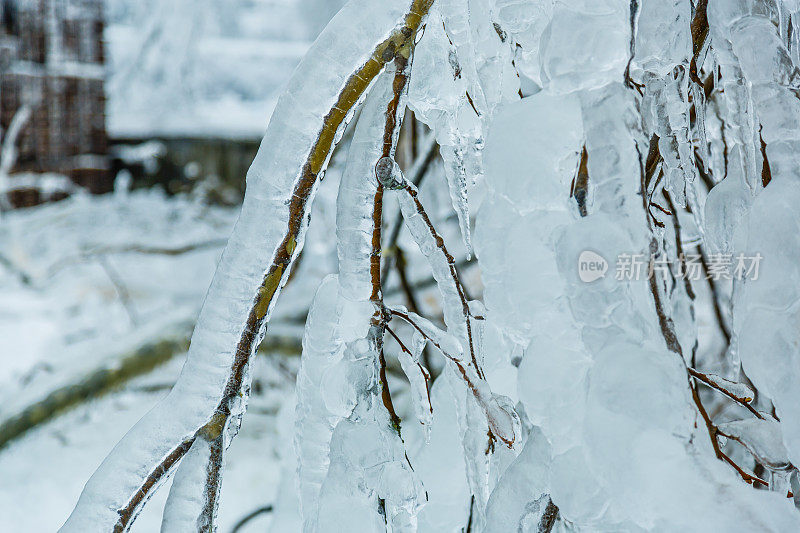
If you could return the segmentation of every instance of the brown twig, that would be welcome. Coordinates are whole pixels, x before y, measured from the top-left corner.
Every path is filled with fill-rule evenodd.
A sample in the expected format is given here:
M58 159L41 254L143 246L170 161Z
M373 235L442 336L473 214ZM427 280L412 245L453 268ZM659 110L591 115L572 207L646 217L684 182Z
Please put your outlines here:
M410 172L410 180L415 186L419 186L427 174L438 153L438 145L432 134L428 140L428 145L422 154L415 162ZM394 254L398 248L397 244L403 224L402 214L398 211L395 221L389 236L388 243L385 247L387 251L387 257L382 274L383 283L385 286L391 273Z
M642 85L635 82L631 79L630 74L631 66L635 56L635 51L637 24L636 25L639 8L639 0L630 0L629 23L630 30L629 51L629 57L624 71L623 80L627 87L636 89L641 94Z
M683 274L684 288L685 292L692 302L692 316L694 316L694 301L696 297L688 275L686 275L686 261L683 246L680 220L674 203L671 198L671 196L666 190L662 190L663 194L669 207L669 211L664 210L666 214L670 215L672 219L675 243L677 255L680 262Z
M446 357L453 362L460 374L464 382L481 406L486 408L482 401L479 389L477 385L470 376L464 362L460 359L446 350L438 342L425 332L423 328L418 325L415 320L406 313L396 309L389 309L389 316L396 316L400 318L410 325L416 330L442 353ZM489 440L489 449L493 447L493 442L496 438L500 438L509 448L513 445L513 438L509 440L493 431L491 421L488 434ZM478 380L484 380L482 376L478 375Z
M163 247L138 244L114 246L106 246L86 249L75 255L69 256L55 264L48 267L46 276L51 277L69 266L82 263L89 259L110 255L130 253L150 255L177 256L197 251L224 247L228 239L211 239L211 240L174 247Z
M214 521L219 502L219 494L221 486L223 465L223 455L225 452L223 438L224 427L221 424L212 426L214 430L212 435L204 436L208 441L209 451L209 458L206 468L206 481L204 495L204 504L198 522L198 531L207 532L212 532L216 530Z
M251 521L255 518L263 514L267 514L273 511L273 505L266 505L255 510L249 513L239 520L234 526L231 531L231 533L239 533L245 525Z
M720 392L747 409L756 417L763 420L764 416L752 407L751 403L752 399L743 398L738 396L711 380L707 375L688 366L687 370L691 376L708 386Z
M418 198L417 190L412 186L407 184L403 189L410 197L414 203L416 211L421 217L429 231L437 247L444 256L447 263L450 276L453 281L462 306L462 312L465 322L470 355L473 364L479 377L484 378L483 371L478 363L475 351L471 325L470 320L471 315L467 298L462 284L459 277L455 260L452 255L448 252L443 238L439 235L426 211Z
M398 273L401 288L406 298L409 309L413 312L420 315L422 314L413 288L407 277L405 255L403 251L398 248L395 252L396 256L395 261L395 266ZM431 364L430 355L430 351L427 346L423 350L422 359L427 372L430 376L429 387L439 374L434 375L434 370Z
M551 498L548 498L548 503L540 519L537 530L537 533L550 533L552 530L555 524L559 514L559 509L553 502Z
M158 255L175 256L184 254L199 250L222 247L227 243L227 239L221 238L173 247L167 247L151 246L142 244L138 245L110 246L100 247L88 250L82 253L83 256L105 255L127 253L134 253L148 255Z
M707 8L708 0L699 0L696 7L690 27L691 32L693 53L691 58L689 71L691 79L701 87L705 86L703 82L699 77L699 73L698 60L706 47L709 30L709 25L707 15Z
M765 487L769 486L768 482L754 475L749 474L736 464L728 455L723 452L720 452L723 460L735 469L743 479L746 483L753 485L753 486L758 485ZM722 434L718 429L717 433Z
M429 336L408 314L392 308L389 312L390 315L396 316L402 319L416 330L445 356L449 359L455 362L460 363L459 359L447 351L434 339Z
M394 339L398 344L401 350L410 356L414 361L414 355L408 348L405 344L393 330L387 325L386 330ZM431 381L430 373L422 364L417 361L415 362L422 372L423 376L425 376L427 384ZM428 386L427 389L428 402L430 407L430 411L433 412L432 403L430 393L430 386Z
M382 393L382 401L399 436L401 432L400 427L401 421L395 410L386 375L386 362L383 349L383 339L386 322L384 311L382 292L381 265L383 206L383 185L378 181L373 203L372 249L370 256L370 273L372 288L371 301L374 307L370 335L375 343L379 354L379 375ZM381 158L394 157L403 117L400 108L401 100L406 91L409 77L409 57L398 54L395 59L396 71L392 85L393 97L388 104L385 114L386 120L384 130Z
M392 336L399 346L401 350L413 358L414 354L410 350L395 332L387 325L385 330Z
M588 185L589 181L588 164L588 152L584 143L582 151L577 173L573 182L573 186L570 193L570 197L575 198L580 216L585 218L588 214L587 206L588 196Z
M762 186L765 187L771 182L772 178L769 160L766 152L767 145L763 139L762 131L763 127L761 124L759 128L759 132L760 148L763 162L762 169Z
M131 521L136 515L138 510L147 500L151 491L157 486L162 478L169 473L182 457L186 454L193 444L196 437L192 436L182 442L170 451L163 460L152 469L142 485L133 495L125 506L116 511L120 518L114 528L114 533L122 533L128 530L128 526Z
M755 476L749 474L740 467L726 454L720 449L717 437L721 433L718 427L712 422L699 397L698 391L694 385L690 383L693 398L704 421L710 436L712 445L717 458L726 462L736 470L746 483L753 485L757 483L768 487L768 483Z
M467 521L467 525L464 533L471 533L472 531L473 516L474 512L475 498L474 494L471 494L469 512Z
M712 303L715 315L721 331L726 341L726 348L730 345L732 334L722 310L720 303L720 297L718 288L712 276L706 275L706 279L710 290ZM698 249L701 263L703 270L708 274L709 268L705 252L702 246L698 244Z

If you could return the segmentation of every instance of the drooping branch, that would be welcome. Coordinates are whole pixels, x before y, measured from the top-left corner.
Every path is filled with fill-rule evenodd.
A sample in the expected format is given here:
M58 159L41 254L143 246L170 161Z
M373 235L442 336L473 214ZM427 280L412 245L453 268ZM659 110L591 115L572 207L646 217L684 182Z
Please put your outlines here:
M400 318L411 326L453 363L462 379L485 414L489 428L490 440L497 437L509 447L513 446L516 437L513 426L512 416L499 406L483 376L477 374L475 367L468 361L463 360L460 342L450 334L442 331L423 318L406 311L399 307L390 307L389 311L391 315Z
M472 315L469 308L469 302L459 277L455 260L445 246L444 239L440 236L419 199L416 187L408 181L393 161L384 161L382 170L378 172L379 179L384 185L400 192L400 202L403 218L418 246L429 262L442 295L445 321L448 327L458 331L463 327L471 361L479 377L483 378L483 372L477 359L471 324Z
M373 303L374 310L367 340L375 349L378 357L379 377L382 388L382 399L392 421L399 433L400 421L394 408L386 376L386 363L383 351L383 329L385 325L381 287L381 239L383 204L383 187L377 182L371 205L372 228L371 243L371 252L369 253L371 292L369 299ZM381 139L380 157L394 157L405 105L403 99L408 84L409 64L414 42L413 37L381 57L386 60L393 58L390 68L394 68L394 74L391 81L391 96L383 114L385 122ZM206 475L204 495L204 504L197 522L213 529L219 498L225 451L221 433L214 429L211 439L206 439L210 444L210 451L205 469ZM345 257L349 255L348 251L340 249L341 268L346 271L350 265ZM224 410L218 408L218 412L227 419L231 413L230 409ZM358 177L363 180L371 179L370 175L362 175ZM345 209L350 208L345 201ZM347 241L344 246L352 244ZM346 196L349 191L342 193ZM341 213L337 213L338 220Z
M372 287L370 299L374 307L374 312L371 320L379 356L379 376L381 384L383 403L387 410L395 428L400 432L400 419L395 410L386 375L386 362L384 352L384 331L386 320L384 314L381 272L382 232L383 216L383 186L378 180L372 206L372 248L370 256L370 276ZM407 90L410 72L411 47L409 45L403 53L396 56L394 64L396 70L392 84L392 97L385 112L385 123L381 155L381 159L394 157L405 110L404 97Z
M265 332L265 327L279 293L303 245L311 202L341 129L371 83L398 52L414 42L415 34L434 0L414 0L405 6L374 5L358 0L350 3L332 22L296 72L286 91L295 92L291 98L279 100L260 152L249 174L249 189L240 218L221 261L194 334L187 367L170 395L131 430L89 481L75 510L64 526L63 531L85 531L111 524L120 531L127 530L147 497L196 440L220 427L234 437L246 403L250 360ZM320 47L329 47L339 34L347 36L348 53L338 58L338 63L329 66L343 82L316 88L316 94L300 88L315 85L305 77L317 75ZM217 352L231 353L227 343L235 334L239 340L222 384ZM194 389L201 381L214 388L221 384L221 399L209 413L205 408L214 393ZM305 122L301 130L286 129L286 123L310 112L319 122ZM370 26L354 42L350 24ZM309 148L305 129L312 125L317 131ZM263 274L253 293L249 281L260 270ZM245 312L241 325L238 316L226 316L231 309ZM276 163L265 166L265 162L277 154ZM150 466L156 457L175 458L167 463L163 458ZM198 382L198 374L212 373ZM267 262L260 251L270 251ZM265 236L252 239L266 228ZM301 92L306 101L297 103ZM274 175L276 170L290 175Z
M701 379L692 373L692 369L687 364L675 330L675 325L666 307L660 285L657 269L651 269L648 281L661 334L668 349L679 357L682 364L686 370L686 377L693 401L706 427L712 447L717 458L726 462L734 468L746 482L751 484L766 483L756 476L748 474L720 449L718 438L719 431L706 410L693 379ZM651 139L646 163L640 164L641 174L641 191L644 208L651 234L651 240L650 247L651 251L658 250L659 246L653 231L653 226L664 227L651 213L649 209L652 197L659 183L651 180L662 158L658 146L658 137L654 134ZM677 234L676 239L680 241L680 228L679 223L676 227ZM666 199L672 203L667 194Z

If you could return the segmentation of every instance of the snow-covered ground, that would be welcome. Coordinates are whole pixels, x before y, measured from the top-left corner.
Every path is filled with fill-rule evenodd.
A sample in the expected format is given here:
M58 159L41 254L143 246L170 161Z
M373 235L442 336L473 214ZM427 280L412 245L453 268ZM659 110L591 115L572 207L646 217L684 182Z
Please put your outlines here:
M144 191L125 195L90 197L81 195L62 202L9 213L0 225L0 246L6 264L0 277L2 312L0 343L0 380L44 378L45 374L63 375L63 369L79 371L85 365L97 364L86 356L87 350L97 359L112 355L123 346L134 342L141 331L192 321L236 215L236 210L204 206L186 199L169 199L159 192ZM10 408L7 401L3 403L2 413Z
M0 221L0 249L4 259L0 271L0 439L6 440L14 417L36 418L31 407L45 402L49 410L58 393L106 369L119 369L123 358L135 356L137 350L167 340L180 347L188 338L200 305L238 210L208 206L188 197L168 197L157 191L139 191L99 197L77 196L59 203L11 212ZM160 366L84 402L0 445L0 470L5 480L0 489L0 531L51 532L64 523L87 479L121 436L172 386L186 356L178 350ZM238 519L273 499L278 471L275 455L276 412L293 393L293 358L271 359L268 353L260 359L255 372L256 389L247 422L226 471L226 485L242 487L226 497L222 531L228 531ZM297 284L286 289L293 295L280 310L286 317L301 314L314 287ZM157 531L166 491L162 491L137 522L134 531ZM304 270L311 277L323 276L325 261L310 260ZM297 328L277 325L274 332L297 336Z
M158 372L135 380L114 393L86 404L32 431L23 438L11 443L0 455L0 469L5 480L0 489L0 529L7 531L52 532L59 527L72 509L87 479L120 438L158 399L166 394L181 368L184 356L180 355ZM277 416L280 409L292 395L291 382L281 373L288 371L263 358L257 363L256 378L262 385L252 399L247 419L239 436L231 448L224 480L225 491L220 509L220 532L229 532L238 521L252 511L274 501L280 473L278 454L279 445ZM168 486L164 486L136 520L132 531L142 533L158 531ZM262 530L272 517L266 514L248 524L241 532Z

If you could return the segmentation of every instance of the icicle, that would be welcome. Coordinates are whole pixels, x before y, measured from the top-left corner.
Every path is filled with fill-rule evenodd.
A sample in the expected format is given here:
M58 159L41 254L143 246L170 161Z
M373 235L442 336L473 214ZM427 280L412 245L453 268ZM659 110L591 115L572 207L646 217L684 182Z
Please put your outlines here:
M382 501L386 520L398 531L415 531L416 514L424 499L424 490L408 462L398 431L380 399L379 363L382 339L382 326L375 324L374 316L382 311L375 301L372 270L373 250L374 208L378 192L378 182L372 177L383 175L381 162L392 157L383 157L389 142L393 147L400 122L399 114L404 108L403 97L397 104L394 118L386 110L395 99L396 72L390 67L375 83L365 103L350 146L337 201L337 246L339 261L339 300L341 304L340 333L344 348L340 359L328 369L320 386L326 410L338 418L330 438L329 460L316 507L302 508L306 519L306 531L328 530L342 505L357 511L347 527L370 532L380 521L378 500ZM393 124L387 141L387 120L394 120ZM377 461L382 471L376 473L373 461Z
M682 207L686 207L687 188L695 179L694 157L689 132L688 78L685 67L679 65L663 80L650 80L647 84L649 89L654 87L654 128L659 137L659 149L664 161L665 189L669 191L674 201Z
M504 533L516 531L538 531L524 526L539 525L548 506L551 450L549 443L539 428L534 426L530 432L523 448L519 455L502 475L488 502L485 533Z
M735 147L739 148L737 157L727 156L728 167L735 165L740 168L742 174L752 193L758 189L759 176L757 161L757 151L753 141L757 133L754 104L750 88L746 83L742 83L744 75L730 43L724 36L724 30L715 20L717 10L712 2L708 12L711 34L714 43L712 50L717 68L716 93L715 98L719 104L724 104L718 107L722 121L723 133L725 137L725 148L731 155ZM719 173L724 178L725 172Z
M472 253L471 237L469 225L470 218L467 194L468 183L477 180L482 174L481 152L483 147L482 120L474 99L469 94L469 85L463 72L464 67L470 68L469 64L462 67L456 48L450 41L444 29L444 23L440 14L434 9L429 17L423 38L416 47L409 89L409 105L415 112L416 117L430 126L439 145L452 202L459 219L459 224L468 255ZM453 74L442 76L443 71Z
M317 291L309 313L303 338L303 353L297 379L297 405L295 446L297 451L300 505L305 531L314 531L316 526L319 491L327 473L329 444L335 422L338 418L329 411L325 402L322 385L331 368L342 358L344 347L340 337L339 316L339 284L336 276L329 276L322 283Z
M689 84L695 111L695 133L700 154L700 159L703 171L707 171L710 160L706 127L706 102L704 88L690 80Z
M466 164L466 151L464 147L469 141L464 139L463 135L454 132L450 137L453 146L442 147L441 154L445 164L445 172L449 187L451 199L459 221L459 225L466 250L467 259L471 258L473 252L470 225L470 215L468 199Z

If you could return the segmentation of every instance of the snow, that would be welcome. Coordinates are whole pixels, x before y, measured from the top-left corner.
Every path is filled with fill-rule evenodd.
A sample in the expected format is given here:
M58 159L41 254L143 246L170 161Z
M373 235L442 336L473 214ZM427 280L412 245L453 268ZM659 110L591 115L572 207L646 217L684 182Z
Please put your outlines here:
M229 209L203 207L187 200L171 201L158 192L135 192L122 199L112 196L93 198L77 196L59 203L8 213L0 234L3 252L14 269L2 268L3 331L0 351L4 398L1 411L4 418L42 398L46 393L85 376L87 371L108 365L114 367L118 357L133 351L146 340L158 339L178 331L185 336L196 315L204 290L232 225L234 212ZM103 264L109 266L124 282L124 290L130 299L127 309ZM189 247L186 253L170 256L157 251ZM19 279L22 274L28 277L28 284Z

